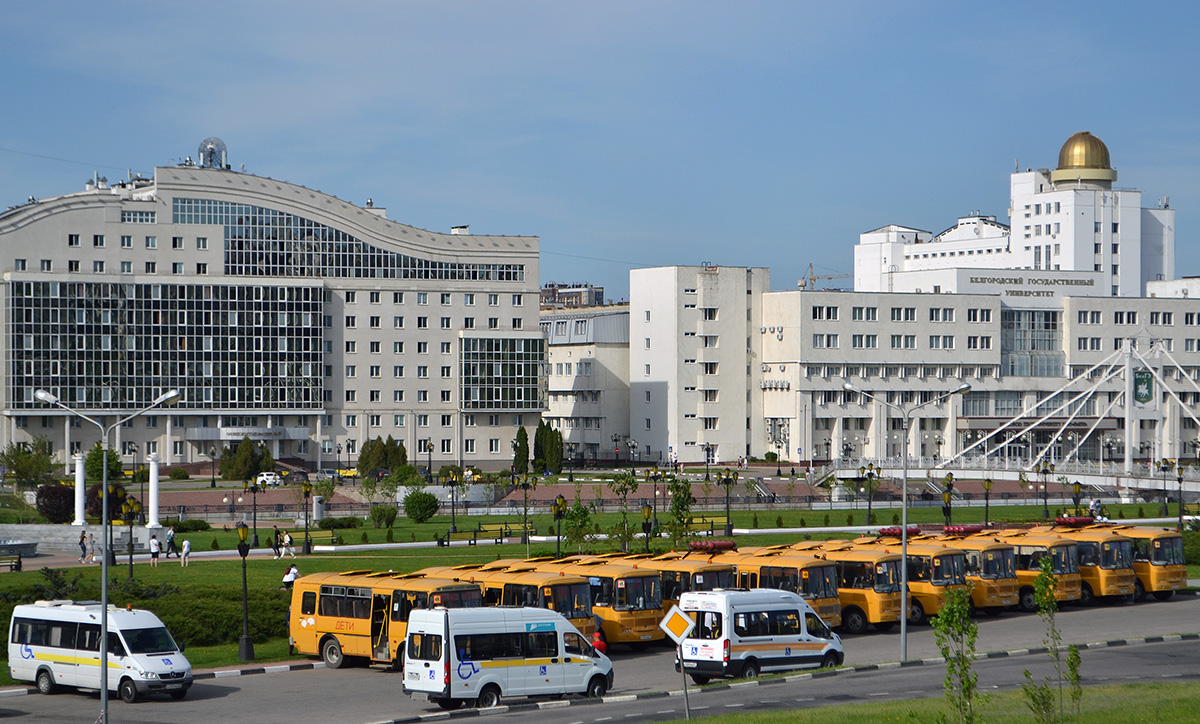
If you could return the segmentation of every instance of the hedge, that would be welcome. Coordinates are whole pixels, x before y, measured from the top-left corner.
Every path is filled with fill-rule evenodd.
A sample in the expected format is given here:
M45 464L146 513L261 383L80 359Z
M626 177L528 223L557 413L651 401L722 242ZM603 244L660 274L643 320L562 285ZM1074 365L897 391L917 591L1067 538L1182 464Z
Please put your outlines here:
M324 530L354 528L358 528L363 526L363 518L349 516L351 517L325 518L318 522L318 527Z

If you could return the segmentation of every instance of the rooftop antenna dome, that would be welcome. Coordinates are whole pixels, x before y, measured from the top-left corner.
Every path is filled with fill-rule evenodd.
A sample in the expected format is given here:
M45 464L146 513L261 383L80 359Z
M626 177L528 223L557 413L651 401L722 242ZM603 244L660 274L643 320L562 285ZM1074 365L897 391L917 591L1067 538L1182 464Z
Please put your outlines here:
M1058 168L1051 172L1051 180L1056 183L1073 181L1086 182L1094 182L1111 187L1111 183L1117 179L1117 173L1111 166L1109 150L1102 140L1088 132L1084 131L1073 134L1063 145L1059 154Z
M227 166L227 148L225 143L218 137L209 137L202 141L199 146L198 155L201 166L211 168L222 169Z

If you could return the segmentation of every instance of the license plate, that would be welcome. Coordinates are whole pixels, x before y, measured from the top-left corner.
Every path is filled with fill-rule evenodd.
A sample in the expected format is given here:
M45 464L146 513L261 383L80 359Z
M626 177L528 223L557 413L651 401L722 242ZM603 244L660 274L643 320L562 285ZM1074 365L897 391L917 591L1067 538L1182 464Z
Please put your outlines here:
M177 683L173 683L175 684L167 684L164 688L168 690L179 689L183 686L182 685Z
M646 634L639 637L643 640L648 640L652 639L652 635L648 634Z
M697 662L691 661L685 661L683 665L685 669L686 668L694 668L698 666Z
M413 680L417 680L421 677L420 676L418 672L409 672L407 675L408 679Z

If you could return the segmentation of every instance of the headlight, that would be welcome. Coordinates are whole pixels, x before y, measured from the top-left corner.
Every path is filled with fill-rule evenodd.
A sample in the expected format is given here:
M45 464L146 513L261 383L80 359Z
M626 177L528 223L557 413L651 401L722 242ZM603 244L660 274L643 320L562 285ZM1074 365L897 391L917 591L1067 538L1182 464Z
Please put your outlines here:
M159 679L159 674L152 672L142 672L142 676L147 679Z

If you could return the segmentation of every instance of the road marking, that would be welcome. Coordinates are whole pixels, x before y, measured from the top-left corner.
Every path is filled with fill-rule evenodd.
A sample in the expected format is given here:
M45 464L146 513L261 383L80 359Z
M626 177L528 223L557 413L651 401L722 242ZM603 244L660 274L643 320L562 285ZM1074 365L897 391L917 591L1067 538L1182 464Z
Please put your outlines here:
M672 709L670 710L660 710L655 713L657 714L671 714L675 713L676 710Z
M606 721L611 721L613 717L601 717L603 718L598 718L593 721L599 722Z
M739 708L743 706L743 704L739 703L732 703L730 704L724 704L725 708Z
M891 695L887 692L875 692L877 693L872 693L868 694L868 696L873 697L885 697Z
M793 701L802 702L806 702L815 701L815 697L805 697L803 698L797 698Z

